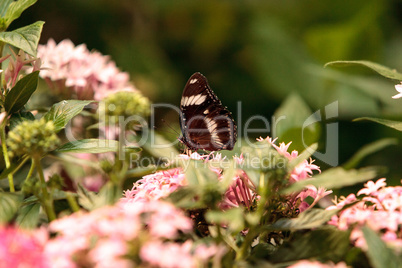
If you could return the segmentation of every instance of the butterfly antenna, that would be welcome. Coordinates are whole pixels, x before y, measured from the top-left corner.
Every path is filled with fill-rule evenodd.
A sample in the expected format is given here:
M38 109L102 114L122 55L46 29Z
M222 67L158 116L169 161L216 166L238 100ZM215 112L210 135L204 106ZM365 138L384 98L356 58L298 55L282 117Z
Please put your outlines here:
M172 127L163 119L161 119L162 122L176 134L179 135L181 135Z

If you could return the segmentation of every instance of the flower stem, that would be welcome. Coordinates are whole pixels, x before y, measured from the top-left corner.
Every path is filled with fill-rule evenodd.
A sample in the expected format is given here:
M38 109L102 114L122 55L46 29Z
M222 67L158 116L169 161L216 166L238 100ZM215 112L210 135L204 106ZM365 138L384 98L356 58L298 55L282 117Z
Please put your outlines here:
M74 197L70 192L66 192L66 197L69 204L73 212L78 212L80 209L79 204L78 206L77 202Z
M0 131L0 136L2 145L3 155L5 163L7 169L10 168L11 165L6 144L5 129L5 122L7 121L5 118L4 120L1 124ZM11 172L9 175L8 173L8 178L10 190L10 192L15 192L14 182L13 181L13 176Z
M35 169L35 164L33 160L32 159L31 166L27 175L26 179L27 179L31 178L33 173Z
M120 187L122 186L128 167L127 161L125 159L126 155L125 157L124 139L125 131L123 127L119 126L118 148L116 155L117 159L115 165L115 170L114 175L112 178L112 182L116 185ZM122 118L119 118L119 123L121 119Z
M40 161L40 157L36 156L33 157L34 164L37 170L40 180L42 192L42 204L44 207L49 220L50 221L55 220L56 216L53 205L53 201L51 197L48 193L43 171Z

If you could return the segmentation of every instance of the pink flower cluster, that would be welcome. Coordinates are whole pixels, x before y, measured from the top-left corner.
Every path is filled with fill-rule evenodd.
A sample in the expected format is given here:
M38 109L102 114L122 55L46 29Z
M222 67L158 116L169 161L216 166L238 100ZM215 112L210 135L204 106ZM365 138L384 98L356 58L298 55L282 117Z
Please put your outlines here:
M176 242L184 235L189 235L193 228L191 219L185 216L183 212L169 203L155 200L149 201L126 202L129 200L122 200L113 206L105 207L89 212L78 212L51 222L47 229L43 228L30 232L13 227L6 227L0 226L0 267L31 267L35 268L58 267L72 268L77 267L96 267L100 268L113 267L158 267L173 268L180 267L187 268L204 267L212 259L219 262L227 250L223 245L195 243L189 238L184 243ZM49 238L48 232L54 233L55 237Z
M302 260L288 267L289 268L347 268L347 265L343 262L341 262L337 264L335 264L331 262L327 263L323 263L316 261Z
M298 207L301 213L302 212L309 208L314 206L319 200L328 195L332 193L332 190L327 190L323 188L319 187L318 189L312 185L308 185L304 190L289 197L290 201L295 205L298 204L298 200L302 200ZM316 165L312 163L315 161L310 158L310 160L305 160L296 166L290 175L290 184L298 181L307 179L313 175L313 171L315 170L320 172L320 168ZM279 146L275 144L276 139L268 137L265 139L259 137L258 141L266 141L270 143L280 154L286 157L290 161L298 157L298 152L295 150L289 153L288 151L291 144L291 141L287 144L283 143L280 143ZM311 204L304 201L309 197L313 198L314 201Z
M220 246L213 244L209 245L201 244L195 246L191 240L188 240L182 244L170 242L165 242L157 241L148 243L141 248L140 255L142 260L151 265L151 267L176 268L208 267L207 264L208 260L212 258L217 259L219 262L227 250L224 246Z
M386 179L382 178L376 182L370 181L365 184L365 188L361 189L356 195L363 196L360 200L353 194L341 199L336 205L326 208L329 210L336 209L340 209L349 204L355 203L332 217L329 223L336 226L342 230L346 230L352 227L351 240L356 246L365 249L367 248L364 237L360 229L362 226L366 225L380 234L382 239L390 246L399 251L402 249L402 186L386 187Z
M43 63L43 69L39 75L46 80L53 90L67 97L73 95L78 99L89 99L100 100L109 94L118 91L136 91L135 87L130 82L130 78L128 73L122 72L117 68L115 62L111 61L109 57L105 56L98 52L90 52L84 43L76 47L70 40L63 40L58 44L51 38L47 44L38 46L38 57L40 57Z
M290 176L290 181L291 183L306 179L307 178L312 176L313 172L313 170L319 171L320 173L320 168L316 165L312 163L315 161L310 158L310 161L305 160L297 166L295 168L292 172ZM290 146L292 142L290 142L287 144L283 143L283 142L279 144L279 146L274 143L278 139L273 139L269 137L265 138L266 139L260 138L256 140L261 141L266 141L270 143L281 155L285 156L288 160L292 160L298 157L298 152L295 150L289 153L288 151Z
M182 211L167 203L159 201L149 201L127 202L123 200L114 206L104 207L87 213L79 212L52 222L49 227L50 231L57 233L56 237L48 241L45 246L45 252L48 257L52 267L80 267L84 266L99 267L135 267L131 257L138 255L144 263L151 263L149 258L152 246L156 244L170 248L169 246L181 248L183 245L164 241L177 239L180 233L189 233L192 229L192 221L186 217ZM152 257L157 259L161 257L158 253Z
M128 202L134 202L144 200L157 200L161 198L166 197L171 193L178 189L179 187L187 184L182 168L175 168L164 171L157 172L146 176L136 182L131 190L125 191L125 197L122 199Z
M167 196L182 186L187 185L185 174L182 168L176 168L145 176L140 180L136 182L131 190L125 191L125 199L134 201L141 200L157 200ZM233 178L233 183L229 188L225 194L220 207L225 210L233 207L237 207L241 205L250 208L254 201L259 198L255 191L255 187L244 171L240 170ZM332 192L321 188L317 189L315 186L309 186L301 192L289 197L294 204L297 204L301 212L318 202L318 200ZM313 170L320 171L319 167L313 164L312 160L309 161L305 160L292 171L291 178L291 183L311 177ZM278 146L274 144L275 141L268 137L267 139L279 153L291 160L298 156L298 151L287 152L291 143L286 144L282 143ZM213 160L222 160L221 154L213 154L201 156L197 152L190 155L180 155L181 158L188 159L194 159L203 161L207 163ZM218 175L218 179L222 178L221 169L211 166L209 168ZM235 157L235 162L241 165L244 161L243 156ZM312 205L304 201L307 197L311 197L315 200ZM260 142L265 139L259 139Z
M48 263L44 250L45 244L48 238L46 230L40 229L35 232L31 232L23 230L10 226L11 227L0 226L0 268L13 267L23 267L42 268L51 267Z

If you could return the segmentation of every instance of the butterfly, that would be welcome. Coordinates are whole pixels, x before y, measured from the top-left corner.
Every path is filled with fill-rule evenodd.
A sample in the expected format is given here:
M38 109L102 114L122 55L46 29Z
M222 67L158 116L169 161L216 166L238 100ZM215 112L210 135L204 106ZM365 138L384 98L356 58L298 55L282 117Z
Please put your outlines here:
M189 148L187 149L196 151L200 149L206 151L232 150L235 144L237 137L237 128L230 111L224 106L209 86L207 79L202 74L197 72L190 77L185 86L183 92L180 105L180 124L182 135L179 140Z

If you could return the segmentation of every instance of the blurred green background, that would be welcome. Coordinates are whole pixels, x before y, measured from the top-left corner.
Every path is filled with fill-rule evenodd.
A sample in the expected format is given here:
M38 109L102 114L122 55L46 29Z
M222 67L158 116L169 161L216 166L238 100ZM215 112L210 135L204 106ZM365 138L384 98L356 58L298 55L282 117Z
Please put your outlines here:
M385 79L371 71L360 67L323 67L326 62L338 60L370 60L402 71L402 1L351 0L215 1L165 1L131 0L110 1L102 0L40 0L11 25L10 30L41 20L46 22L42 33L41 44L52 38L59 42L64 39L69 38L77 45L82 43L111 57L123 71L129 72L135 85L155 103L163 102L178 105L184 85L192 73L199 71L207 77L211 86L222 101L233 113L236 119L239 115L238 104L240 100L242 122L254 115L262 115L270 120L275 111L292 92L296 92L309 106L312 112L321 109L334 101L339 101L339 159L341 164L347 160L362 146L383 137L397 137L400 141L400 133L387 127L370 122L350 122L354 118L368 116L400 120L402 116L402 101L390 98L397 93L393 87L397 82ZM400 182L402 171L402 161L401 145L389 147L366 158L360 165L386 165L389 172L383 175L390 179L389 184ZM157 111L157 128L164 128L159 119L163 118L178 129L178 114L170 111ZM255 137L272 135L271 132L254 133ZM262 127L262 121L253 121L252 127ZM177 135L173 133L169 139L174 139Z

